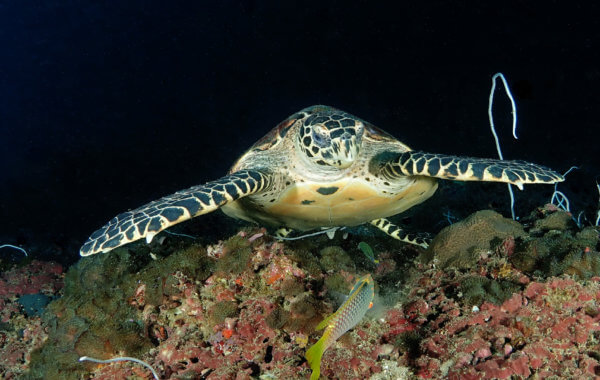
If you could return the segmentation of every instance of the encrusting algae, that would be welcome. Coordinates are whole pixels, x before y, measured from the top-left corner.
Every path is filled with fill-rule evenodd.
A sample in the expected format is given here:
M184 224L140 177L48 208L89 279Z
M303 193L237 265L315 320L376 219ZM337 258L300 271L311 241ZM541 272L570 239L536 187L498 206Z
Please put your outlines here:
M374 290L374 283L370 273L359 279L355 284L347 299L337 311L322 321L315 329L319 330L326 328L324 333L317 343L307 350L305 356L312 370L311 380L318 380L320 376L321 359L325 350L347 331L355 326L364 316L368 309L373 306Z

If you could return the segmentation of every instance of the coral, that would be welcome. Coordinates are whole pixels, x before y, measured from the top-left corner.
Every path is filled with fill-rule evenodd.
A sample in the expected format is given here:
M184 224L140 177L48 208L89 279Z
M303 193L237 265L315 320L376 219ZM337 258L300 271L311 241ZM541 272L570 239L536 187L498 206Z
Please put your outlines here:
M314 327L335 310L358 277L371 271L376 283L374 305L362 321L325 352L320 370L323 377L348 379L431 378L468 379L545 377L593 378L600 375L600 285L597 231L590 228L579 231L570 227L562 230L537 228L535 221L558 211L547 209L533 214L524 228L493 213L479 213L447 229L431 250L417 259L420 249L402 245L388 239L366 239L376 250L379 264L375 265L356 246L366 237L330 240L325 237L284 243L272 240L262 229L245 229L228 240L203 247L168 239L161 245L137 245L82 259L66 274L63 297L50 302L42 319L26 317L16 301L27 284L19 279L0 278L14 292L0 299L0 315L7 320L0 324L0 368L10 368L12 375L27 379L149 378L149 371L131 363L78 363L80 355L104 359L126 356L138 358L152 366L161 378L250 379L307 378L310 374L304 352L322 336ZM54 297L61 281L60 275L50 275L48 285L34 281L29 293ZM25 346L17 345L18 331L27 331Z
M585 280L600 274L600 255L597 250L599 238L598 233L593 227L588 227L578 232L574 230L574 224L570 226L557 225L553 222L540 223L548 219L558 219L563 220L570 215L560 210L550 211L544 209L543 213L539 211L529 218L528 223L533 222L537 226L530 231L531 236L524 240L518 241L514 250L514 254L510 256L510 262L518 269L524 272L544 277L557 276L563 274L569 274ZM554 229L544 228L539 228L540 225L545 226L552 225ZM534 219L539 216L544 219Z
M534 228L543 231L558 230L563 231L575 228L576 226L575 222L574 222L570 213L560 210L556 210L555 212L551 212L546 214L545 218L537 219L535 222Z
M434 257L442 268L452 267L463 269L472 267L478 260L481 253L489 251L491 247L490 242L495 239L503 240L507 237L524 237L525 233L522 226L517 222L503 217L499 214L490 210L483 210L475 213L461 221L444 228L432 241L427 252L424 256L425 261L431 261Z

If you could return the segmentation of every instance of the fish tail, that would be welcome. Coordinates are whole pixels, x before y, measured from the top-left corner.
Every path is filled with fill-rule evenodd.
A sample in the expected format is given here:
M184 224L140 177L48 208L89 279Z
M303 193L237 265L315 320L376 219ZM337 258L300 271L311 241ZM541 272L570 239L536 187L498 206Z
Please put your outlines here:
M311 368L312 372L310 380L318 380L320 376L321 359L325 349L324 340L325 339L321 339L306 351L305 356Z

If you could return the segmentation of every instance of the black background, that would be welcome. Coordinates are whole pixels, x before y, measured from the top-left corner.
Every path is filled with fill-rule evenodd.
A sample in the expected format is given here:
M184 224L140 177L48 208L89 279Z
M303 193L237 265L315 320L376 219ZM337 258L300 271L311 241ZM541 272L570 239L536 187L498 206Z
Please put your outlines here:
M594 214L599 200L594 177L600 174L598 152L600 57L599 6L549 1L541 3L522 1L493 4L439 1L399 2L394 9L365 2L330 1L314 2L205 1L193 2L147 1L11 1L0 2L0 243L20 243L41 255L46 250L76 259L78 245L95 229L118 213L161 196L223 175L235 158L289 114L312 104L326 104L348 111L383 128L413 148L434 152L489 157L497 156L486 117L491 75L501 70L508 78L518 107L519 141L510 138L510 110L504 92L497 92L495 116L506 159L526 159L564 171L574 164L581 167L560 187L572 200L572 208Z

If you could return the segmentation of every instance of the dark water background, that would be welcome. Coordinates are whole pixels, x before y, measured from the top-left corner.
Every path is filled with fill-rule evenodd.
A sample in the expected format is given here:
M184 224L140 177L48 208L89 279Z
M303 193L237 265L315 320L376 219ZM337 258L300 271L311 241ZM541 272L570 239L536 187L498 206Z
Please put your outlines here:
M501 2L501 7L478 3L473 6L447 1L408 2L395 9L374 6L369 2L271 2L248 1L184 2L148 1L2 1L0 10L0 243L19 243L41 256L59 254L65 261L77 259L77 247L92 231L118 213L171 192L220 177L241 153L285 117L313 103L338 107L376 124L414 148L436 152L495 157L496 153L486 117L491 75L501 70L508 77L518 106L520 141L509 140L510 112L503 93L497 93L496 120L506 158L531 160L565 172L572 164L581 166L562 187L576 210L586 210L591 218L599 202L594 177L600 174L598 152L600 81L600 36L598 20L600 5L569 5L565 2Z

